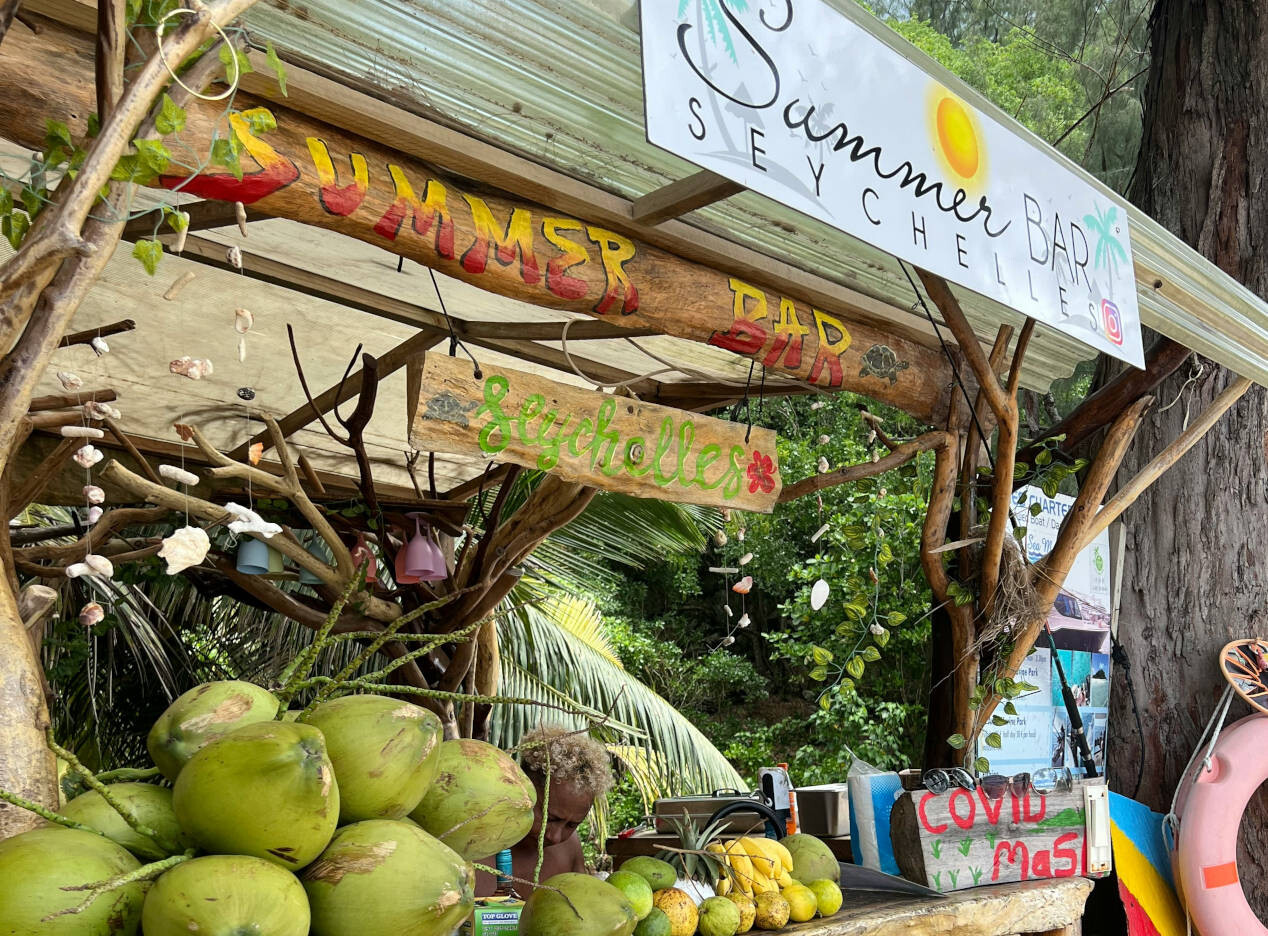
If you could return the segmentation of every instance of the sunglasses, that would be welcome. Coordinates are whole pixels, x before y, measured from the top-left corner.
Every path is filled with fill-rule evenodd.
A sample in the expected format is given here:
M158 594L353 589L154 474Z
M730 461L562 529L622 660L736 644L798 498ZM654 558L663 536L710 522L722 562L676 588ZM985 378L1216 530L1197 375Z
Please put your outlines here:
M941 795L954 788L961 788L971 791L980 789L987 798L992 800L1001 799L1010 792L1019 798L1023 798L1033 791L1041 795L1059 791L1067 791L1072 788L1073 778L1069 768L1057 769L1046 768L1033 774L1023 772L1009 777L996 774L975 778L966 771L959 768L931 769L922 773L922 781L925 788L936 795Z
M968 772L960 768L943 769L939 768L925 771L922 775L922 781L925 788L936 795L941 795L956 786L970 791L976 788L976 781Z
M1068 792L1073 789L1074 781L1073 773L1069 767L1063 768L1044 768L1033 773L1031 780L1032 787L1039 795L1045 795L1056 792Z
M997 774L993 774L982 777L978 780L978 786L989 800L1001 799L1010 792L1018 798L1025 798L1032 788L1032 774L1024 772L1010 777Z

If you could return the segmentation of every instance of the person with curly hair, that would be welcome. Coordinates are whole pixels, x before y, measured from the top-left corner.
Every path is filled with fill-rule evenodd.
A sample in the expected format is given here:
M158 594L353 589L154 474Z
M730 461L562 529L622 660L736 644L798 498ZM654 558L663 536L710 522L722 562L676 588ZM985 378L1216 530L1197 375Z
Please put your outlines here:
M544 854L539 880L567 872L586 873L586 868L577 828L585 820L597 798L610 790L614 783L610 757L604 746L586 734L557 726L544 726L525 735L517 747L521 767L536 787L537 797L533 827L525 838L512 847L512 873L517 880L514 886L521 897L527 897L533 888L523 881L532 881L538 860L538 845L544 828ZM476 892L478 896L492 895L496 885L494 877L486 872L477 872ZM479 863L493 867L496 856L491 856Z

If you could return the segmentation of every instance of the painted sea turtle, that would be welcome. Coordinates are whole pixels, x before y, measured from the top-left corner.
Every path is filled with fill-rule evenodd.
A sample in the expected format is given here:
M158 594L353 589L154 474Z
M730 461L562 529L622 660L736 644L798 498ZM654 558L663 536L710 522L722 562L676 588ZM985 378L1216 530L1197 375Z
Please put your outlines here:
M900 361L892 348L882 344L874 344L862 356L862 367L859 373L859 377L874 376L882 378L888 378L892 386L898 380L898 372L907 369L911 363L907 361Z
M449 422L465 427L469 425L467 414L477 407L476 402L464 402L448 391L443 391L427 400L427 408L424 414L425 419Z

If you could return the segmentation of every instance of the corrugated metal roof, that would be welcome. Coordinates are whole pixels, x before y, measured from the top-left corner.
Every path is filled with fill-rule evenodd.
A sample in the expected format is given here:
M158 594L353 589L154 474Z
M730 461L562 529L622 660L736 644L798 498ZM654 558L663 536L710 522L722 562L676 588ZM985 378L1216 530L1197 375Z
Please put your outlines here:
M407 0L349 3L338 0L276 0L254 8L247 18L254 37L271 39L290 59L413 112L448 123L472 135L629 199L696 172L692 165L645 142L639 41L632 0ZM1268 384L1268 306L1134 209L1130 212L1143 322L1247 376ZM756 194L746 193L686 216L689 223L903 309L915 298L893 258L849 236ZM1093 353L1088 347L1040 325L1022 374L1025 385L1041 389ZM906 54L970 102L1036 144L1044 145L1018 124L848 0L831 0L833 5ZM989 341L1001 321L1020 322L1020 315L994 302L965 292L961 300L978 333ZM1106 195L1109 190L1082 174Z

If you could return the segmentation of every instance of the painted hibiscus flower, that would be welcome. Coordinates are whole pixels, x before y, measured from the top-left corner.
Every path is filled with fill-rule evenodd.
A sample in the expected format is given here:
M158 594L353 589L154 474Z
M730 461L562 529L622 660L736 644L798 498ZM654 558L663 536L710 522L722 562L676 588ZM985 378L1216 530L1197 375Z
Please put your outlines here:
M750 493L762 492L769 493L774 490L775 485L774 476L774 464L772 458L754 449L752 462L747 466L747 473Z

